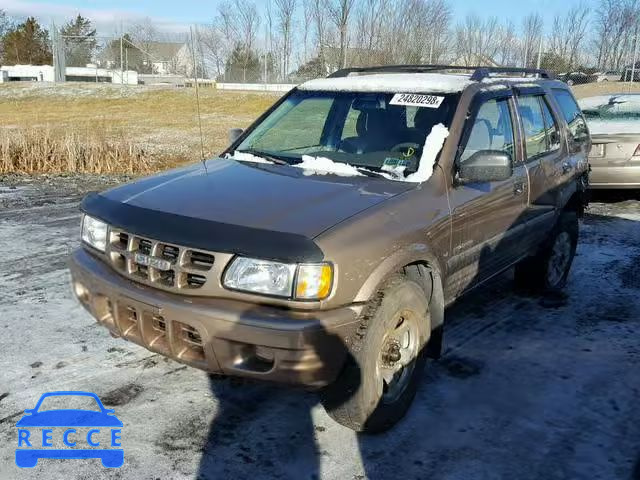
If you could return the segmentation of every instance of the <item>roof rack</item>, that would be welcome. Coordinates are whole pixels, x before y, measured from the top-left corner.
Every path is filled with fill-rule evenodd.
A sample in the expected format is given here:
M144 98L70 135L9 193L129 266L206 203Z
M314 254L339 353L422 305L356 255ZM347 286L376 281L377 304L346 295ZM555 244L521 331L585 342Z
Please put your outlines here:
M480 81L491 76L491 74L498 73L504 74L508 73L537 75L542 78L549 79L555 79L554 75L546 70L541 69L510 67L463 66L447 65L437 65L395 65L383 66L361 67L352 67L339 70L329 75L328 78L334 78L347 77L352 74L393 73L425 73L449 70L460 70L472 72L471 80L476 81Z

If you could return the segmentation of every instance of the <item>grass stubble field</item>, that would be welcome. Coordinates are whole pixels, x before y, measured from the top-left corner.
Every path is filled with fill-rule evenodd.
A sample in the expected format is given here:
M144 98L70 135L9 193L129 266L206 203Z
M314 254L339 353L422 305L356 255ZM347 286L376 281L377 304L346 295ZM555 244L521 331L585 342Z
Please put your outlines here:
M84 84L41 84L21 83L0 85L0 173L115 173L144 174L200 159L200 137L194 89L175 89ZM246 127L261 113L277 100L277 94L245 92L225 92L212 89L201 89L201 109L205 154L209 157L221 152L226 146L228 129L232 127Z
M77 173L138 175L154 172L200 159L200 137L194 89L179 89L70 83L58 84L17 83L0 85L0 173L37 174ZM201 92L201 112L205 157L213 157L226 147L228 129L234 127L246 127L280 97L277 93L253 92L233 92L204 88ZM576 86L574 90L577 97L633 91L640 92L640 86L616 82Z

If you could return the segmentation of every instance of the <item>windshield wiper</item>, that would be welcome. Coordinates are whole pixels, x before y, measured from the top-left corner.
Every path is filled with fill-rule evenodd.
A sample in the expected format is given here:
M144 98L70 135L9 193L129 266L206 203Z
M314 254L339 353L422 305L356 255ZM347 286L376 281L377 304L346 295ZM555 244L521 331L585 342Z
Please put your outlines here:
M237 150L238 152L243 153L247 153L255 156L260 157L273 163L279 165L291 165L290 163L282 158L257 150L253 149L248 149L244 150Z
M388 177L385 173L375 171L368 168L363 167L354 165L354 166L359 172L364 174L365 176L378 178L382 178L389 179L389 175Z

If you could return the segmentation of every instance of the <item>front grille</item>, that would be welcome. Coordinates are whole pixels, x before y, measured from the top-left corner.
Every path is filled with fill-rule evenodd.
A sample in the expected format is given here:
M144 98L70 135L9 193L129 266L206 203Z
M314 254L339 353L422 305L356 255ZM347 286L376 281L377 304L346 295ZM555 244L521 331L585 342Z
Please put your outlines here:
M121 273L137 281L169 290L179 289L186 290L196 290L204 287L208 279L208 274L212 269L216 257L212 253L164 243L159 241L139 236L112 228L110 231L107 255L113 267Z

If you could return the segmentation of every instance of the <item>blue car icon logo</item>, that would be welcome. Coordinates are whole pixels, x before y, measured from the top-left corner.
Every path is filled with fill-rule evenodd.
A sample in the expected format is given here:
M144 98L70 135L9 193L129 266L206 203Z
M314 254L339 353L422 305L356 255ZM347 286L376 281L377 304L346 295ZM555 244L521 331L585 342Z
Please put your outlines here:
M121 442L121 431L123 424L114 414L114 410L106 409L95 393L76 391L48 392L42 395L34 408L25 410L25 415L17 422L18 434L18 447L15 454L16 466L23 468L35 467L39 459L100 459L104 467L111 468L121 467L125 461ZM46 410L41 408L44 401L52 397L80 397L84 400L94 399L100 410L78 409L62 409ZM58 398L57 401L68 402L72 399Z

